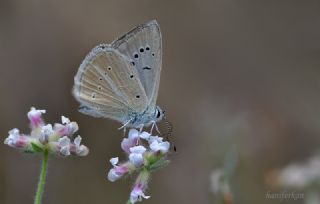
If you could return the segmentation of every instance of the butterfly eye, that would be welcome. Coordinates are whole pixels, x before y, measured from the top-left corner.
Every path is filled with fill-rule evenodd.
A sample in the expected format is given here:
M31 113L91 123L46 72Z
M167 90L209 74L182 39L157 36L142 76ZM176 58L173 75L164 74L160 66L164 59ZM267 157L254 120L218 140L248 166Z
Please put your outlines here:
M161 115L160 111L158 111L157 116L158 119Z

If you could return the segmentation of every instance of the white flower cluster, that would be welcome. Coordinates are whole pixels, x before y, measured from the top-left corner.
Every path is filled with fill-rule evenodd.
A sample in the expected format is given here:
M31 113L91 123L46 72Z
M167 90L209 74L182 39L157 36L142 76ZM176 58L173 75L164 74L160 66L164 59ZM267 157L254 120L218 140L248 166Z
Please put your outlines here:
M282 169L278 170L274 170L269 173L266 178L266 181L270 186L297 189L305 189L311 187L316 187L320 186L320 159L319 155L318 155L311 158L303 164L291 164Z
M145 132L140 132L135 129L131 129L128 134L128 138L124 138L121 144L121 148L126 154L128 158L127 162L119 163L119 158L117 157L110 159L110 163L114 166L110 170L108 174L108 179L113 182L119 179L125 175L130 174L134 172L139 172L139 174L132 191L130 195L130 203L134 204L136 202L141 200L141 198L148 198L151 196L146 196L144 193L147 187L148 181L150 176L150 172L156 169L165 165L169 162L166 158L170 148L170 143L166 141L163 141L163 138L158 136L153 136L149 133Z
M82 137L78 136L72 141L73 134L79 129L76 122L72 122L66 117L62 116L62 124L57 123L52 126L52 124L45 124L42 115L47 111L43 110L38 110L32 107L27 115L30 121L31 131L31 135L26 135L20 134L19 130L15 128L9 131L9 136L5 139L4 143L10 146L21 150L27 152L32 152L30 153L48 151L52 153L57 154L64 156L68 156L72 154L79 156L86 156L90 150L85 146L80 144L81 142L81 138Z

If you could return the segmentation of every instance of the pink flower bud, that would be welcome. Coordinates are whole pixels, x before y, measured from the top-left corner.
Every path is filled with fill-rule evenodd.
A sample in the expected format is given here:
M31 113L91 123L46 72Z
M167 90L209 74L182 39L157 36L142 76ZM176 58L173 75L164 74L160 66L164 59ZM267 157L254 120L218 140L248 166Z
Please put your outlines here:
M45 110L38 110L33 107L32 107L30 111L29 111L27 115L30 121L30 122L32 128L36 128L41 126L45 123L44 122L42 118L42 114L46 112Z

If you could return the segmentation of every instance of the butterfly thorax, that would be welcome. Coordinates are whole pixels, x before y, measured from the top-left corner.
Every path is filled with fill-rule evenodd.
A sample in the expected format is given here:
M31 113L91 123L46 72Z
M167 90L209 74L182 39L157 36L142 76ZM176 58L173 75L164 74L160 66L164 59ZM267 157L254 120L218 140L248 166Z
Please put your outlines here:
M129 116L128 122L129 121L130 121L128 125L127 125L128 127L139 128L142 126L145 127L147 127L154 123L159 121L163 119L164 114L163 112L159 106L155 106L157 107L153 109L155 110L148 110L148 109L142 113L131 113Z

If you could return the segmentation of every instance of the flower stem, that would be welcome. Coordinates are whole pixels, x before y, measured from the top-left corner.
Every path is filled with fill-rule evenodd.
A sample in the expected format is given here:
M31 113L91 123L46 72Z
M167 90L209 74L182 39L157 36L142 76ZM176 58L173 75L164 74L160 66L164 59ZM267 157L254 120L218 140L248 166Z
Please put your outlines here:
M44 150L43 157L43 159L41 169L40 175L38 183L37 192L36 192L34 204L41 204L44 190L46 179L48 164L48 150Z

